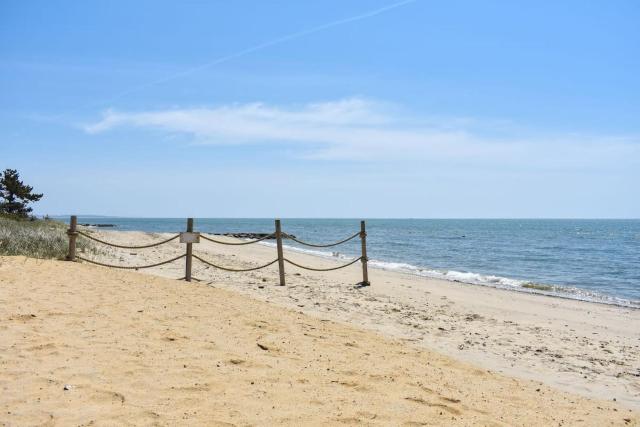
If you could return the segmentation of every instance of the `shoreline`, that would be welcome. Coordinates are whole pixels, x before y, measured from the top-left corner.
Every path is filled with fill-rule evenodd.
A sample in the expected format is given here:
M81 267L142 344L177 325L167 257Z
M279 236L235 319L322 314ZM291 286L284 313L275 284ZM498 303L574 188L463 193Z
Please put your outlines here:
M487 272L482 273L443 268L439 269L412 264L403 260L392 261L369 258L369 268L375 268L388 271L414 275L430 279L469 284L477 286L489 287L509 291L541 295L558 298L596 303L634 309L640 309L640 299L636 299L626 296L619 296L605 291L593 290L583 287L514 277L506 275L502 276ZM288 240L284 239L283 247L288 250L334 260L339 260L347 262L358 256L357 254L350 257L341 252L337 252L338 256L333 255L333 251L324 251L316 249L311 249L295 244L287 244ZM112 230L119 232L140 232L152 234L169 234L173 232L141 230ZM82 225L86 229L94 231L101 231L100 227ZM275 243L268 241L258 243L275 248ZM243 239L245 237L232 236L228 236ZM108 225L116 227L116 223Z
M540 298L540 294L506 291L501 289L455 282L372 268L369 273L372 286L358 289L353 286L361 280L361 270L356 267L325 273L302 271L287 264L286 271L287 287L278 286L277 266L246 273L232 273L214 269L194 261L193 276L211 286L240 292L255 298L323 318L368 329L493 371L519 378L536 381L585 396L618 401L631 408L640 409L640 336L634 326L640 324L640 310L555 297ZM264 245L222 246L206 242L194 245L194 252L223 266L245 268L261 265L273 259L275 248ZM99 259L117 264L139 265L169 258L184 251L184 245L170 243L160 248L148 250L106 251ZM109 231L98 230L96 236L119 244L150 243L168 235L160 233ZM339 261L304 253L290 252L292 260L319 268L335 266ZM184 277L184 262L176 262L140 272L171 278Z
M521 282L521 286L504 285L476 282L444 277L447 274L440 271L401 262L386 261L370 259L368 264L370 268L410 275L431 279L476 286L482 286L506 291L523 293L590 303L609 305L624 308L640 310L640 301L625 299L607 294L574 287L538 283L525 280L470 272L462 272L455 270L447 270L450 272L495 278L501 280ZM328 252L302 248L295 246L283 244L284 248L300 253L331 260L347 262L354 258L344 257L341 253L337 257ZM541 286L559 289L566 289L565 293L535 288ZM592 295L592 298L571 295L570 290ZM274 248L276 244L268 242L259 242L259 244ZM407 266L405 267L385 267L392 264ZM435 274L420 274L420 272L431 272ZM532 285L531 288L525 285Z

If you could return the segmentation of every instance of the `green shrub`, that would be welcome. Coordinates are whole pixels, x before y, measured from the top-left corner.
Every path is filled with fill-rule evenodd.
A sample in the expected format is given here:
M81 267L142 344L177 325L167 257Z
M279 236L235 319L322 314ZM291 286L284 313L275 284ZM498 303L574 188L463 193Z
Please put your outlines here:
M67 225L62 222L51 220L18 220L0 216L0 255L7 255L11 256L20 255L37 258L64 259L68 250L68 237L66 233ZM86 239L79 237L77 241L77 247L79 251L88 250L95 253L93 246Z

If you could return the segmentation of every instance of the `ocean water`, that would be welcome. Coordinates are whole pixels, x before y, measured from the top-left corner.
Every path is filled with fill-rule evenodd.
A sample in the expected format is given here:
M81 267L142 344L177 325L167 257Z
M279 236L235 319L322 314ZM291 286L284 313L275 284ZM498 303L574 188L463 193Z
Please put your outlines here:
M640 308L640 220L574 220L466 219L371 219L366 221L368 256L373 267L407 272L418 275L499 288ZM359 219L282 219L283 230L303 240L315 243L327 243L339 240L360 230ZM110 223L116 225L115 230L140 230L152 232L173 232L185 230L186 219L79 217L79 223ZM273 219L203 219L195 219L195 230L208 233L243 232L274 232ZM284 241L289 250L305 251L328 257L338 257L346 260L360 255L360 242L357 238L341 246L324 250L303 247L291 241Z

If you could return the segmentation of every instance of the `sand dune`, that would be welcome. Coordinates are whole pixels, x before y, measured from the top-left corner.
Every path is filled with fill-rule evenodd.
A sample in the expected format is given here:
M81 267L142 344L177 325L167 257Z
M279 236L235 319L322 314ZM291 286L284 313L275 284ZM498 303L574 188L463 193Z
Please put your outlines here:
M370 332L257 300L201 283L187 283L139 274L65 262L33 260L20 257L0 257L0 425L342 425L640 425L638 414L612 401L591 400L528 381L514 379Z

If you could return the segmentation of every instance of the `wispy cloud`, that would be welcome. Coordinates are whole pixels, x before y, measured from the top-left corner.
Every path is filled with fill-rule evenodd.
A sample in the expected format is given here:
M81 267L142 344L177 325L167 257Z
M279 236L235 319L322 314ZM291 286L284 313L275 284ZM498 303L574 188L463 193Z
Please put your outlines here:
M141 85L126 90L112 97L109 101L114 101L138 91L144 89L198 72L243 56L307 36L344 25L371 18L410 4L417 0L402 0L374 9L359 14L325 23L314 27L281 36L272 40L266 41L230 54L220 57L199 65Z
M156 130L189 135L195 143L226 145L253 144L285 144L298 150L298 156L329 159L370 159L415 158L467 160L515 163L542 161L547 165L580 163L586 160L600 162L604 159L614 160L638 153L640 139L632 136L601 136L570 134L525 135L522 130L498 121L487 122L470 119L451 119L427 117L413 114L395 105L362 98L349 98L340 100L284 107L258 103L225 105L211 108L196 108L138 112L106 111L100 121L84 126L86 132L94 134L120 127L131 127Z

